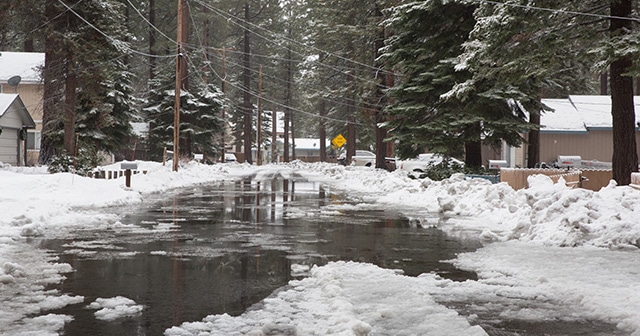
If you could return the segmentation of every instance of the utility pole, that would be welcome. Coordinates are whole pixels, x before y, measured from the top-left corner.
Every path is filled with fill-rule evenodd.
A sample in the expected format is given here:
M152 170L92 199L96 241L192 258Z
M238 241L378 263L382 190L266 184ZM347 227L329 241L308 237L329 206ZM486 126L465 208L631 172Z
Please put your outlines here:
M183 0L178 0L177 30L177 45L176 68L175 96L174 117L174 126L173 149L173 171L178 172L179 146L180 118L180 92L182 81L182 46L183 36L182 32L183 24L183 8L184 10Z
M221 111L222 115L222 119L223 123L221 141L221 155L220 162L222 163L226 162L226 152L225 148L226 144L225 143L226 129L227 127L225 105L223 104ZM222 50L222 92L225 97L226 95L226 50L224 47Z
M271 117L272 127L272 132L271 153L271 162L273 163L277 163L277 142L276 144L277 138L277 114L276 107L274 104Z
M259 66L258 90L258 94L257 103L258 107L257 112L258 113L257 118L257 146L256 144L257 150L257 166L262 164L261 146L262 138L262 65Z

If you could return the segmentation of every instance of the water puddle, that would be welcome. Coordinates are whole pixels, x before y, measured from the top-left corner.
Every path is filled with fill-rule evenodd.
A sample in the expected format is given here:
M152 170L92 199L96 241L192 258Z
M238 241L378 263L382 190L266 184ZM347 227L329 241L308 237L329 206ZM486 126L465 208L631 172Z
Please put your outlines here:
M435 272L455 280L475 279L475 274L458 270L448 263L439 262L455 257L456 253L475 250L480 243L462 242L448 237L439 230L419 228L398 212L366 204L346 202L343 197L324 190L319 183L307 181L299 177L285 178L276 175L260 180L250 179L224 182L182 190L170 195L158 195L143 206L114 210L126 214L121 221L123 225L99 230L84 227L57 238L44 241L39 246L60 255L61 262L70 263L75 270L61 285L62 292L85 296L85 303L69 306L55 313L71 314L75 319L65 326L64 335L161 335L165 329L186 321L198 321L210 314L240 314L295 278L305 276L310 265L322 265L335 260L348 260L372 263L386 268L401 269L408 275ZM141 313L114 321L98 319L87 305L98 298L111 298L120 296L128 298L145 307Z

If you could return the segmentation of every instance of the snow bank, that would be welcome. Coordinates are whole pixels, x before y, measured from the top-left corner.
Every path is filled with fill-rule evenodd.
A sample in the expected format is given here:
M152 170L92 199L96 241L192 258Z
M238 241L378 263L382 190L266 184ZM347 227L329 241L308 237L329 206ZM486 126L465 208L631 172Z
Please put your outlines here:
M474 230L482 238L492 241L520 240L542 242L549 245L560 246L591 245L601 247L628 248L640 247L640 192L630 187L620 187L613 183L597 192L567 187L562 179L555 185L548 176L536 175L529 177L529 188L516 191L505 183L492 184L484 179L466 179L460 173L442 181L408 179L407 174L398 171L391 173L359 167L347 167L314 163L307 168L320 172L330 180L324 181L335 190L360 193L363 199L374 199L379 203L418 208L423 211L435 212L454 219L441 226L442 230L453 232L457 230Z
M471 326L467 320L456 312L437 303L426 290L433 279L409 277L398 274L392 270L385 269L369 264L349 262L332 262L325 266L312 268L307 278L290 282L290 288L277 293L266 299L258 306L237 317L232 317L226 314L208 316L200 322L190 322L168 329L164 334L168 336L204 335L216 336L251 335L328 335L359 336L379 334L390 335L464 335L468 336L487 335L479 326Z

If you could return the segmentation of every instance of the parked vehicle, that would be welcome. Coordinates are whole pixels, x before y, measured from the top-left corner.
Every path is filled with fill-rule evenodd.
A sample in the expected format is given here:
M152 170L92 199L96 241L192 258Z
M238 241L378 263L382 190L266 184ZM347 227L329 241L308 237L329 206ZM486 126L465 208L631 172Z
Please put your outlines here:
M443 155L432 153L426 153L422 154L419 154L417 158L413 159L404 160L399 163L399 169L404 171L413 172L424 172L429 166L433 166L441 163L444 159ZM448 158L450 164L456 164L464 167L464 162L454 158Z
M351 165L358 166L375 167L376 161L376 156L373 152L365 150L356 150L355 154L351 160ZM385 157L386 169L391 171L396 169L396 158L392 157ZM342 153L337 159L339 164L346 165L346 153Z
M363 150L356 150L354 155L351 159L351 165L358 166L366 166L368 167L375 166L376 156L374 152Z
M228 163L237 162L237 159L234 153L225 153L225 157L224 162Z

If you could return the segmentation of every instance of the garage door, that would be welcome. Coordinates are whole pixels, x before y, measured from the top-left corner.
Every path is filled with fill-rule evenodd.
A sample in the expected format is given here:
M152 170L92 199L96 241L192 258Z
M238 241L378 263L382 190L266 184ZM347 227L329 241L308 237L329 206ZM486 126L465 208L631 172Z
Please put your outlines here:
M0 137L0 161L6 164L17 165L18 161L18 153L17 144L18 130L4 128Z

